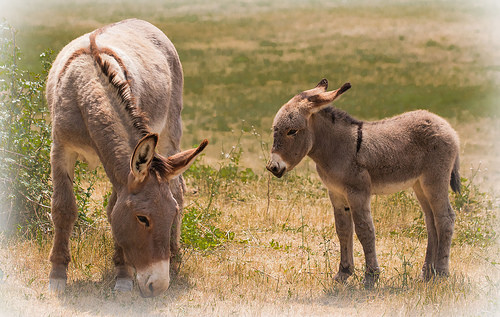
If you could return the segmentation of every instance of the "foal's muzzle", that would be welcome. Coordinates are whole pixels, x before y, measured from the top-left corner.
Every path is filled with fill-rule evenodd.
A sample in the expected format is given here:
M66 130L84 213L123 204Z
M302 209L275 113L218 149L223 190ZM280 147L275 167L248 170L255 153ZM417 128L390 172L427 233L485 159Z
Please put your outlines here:
M286 165L282 164L279 163L281 162L278 162L270 160L267 165L266 167L268 171L269 171L274 175L279 178L281 178L284 174L286 171Z

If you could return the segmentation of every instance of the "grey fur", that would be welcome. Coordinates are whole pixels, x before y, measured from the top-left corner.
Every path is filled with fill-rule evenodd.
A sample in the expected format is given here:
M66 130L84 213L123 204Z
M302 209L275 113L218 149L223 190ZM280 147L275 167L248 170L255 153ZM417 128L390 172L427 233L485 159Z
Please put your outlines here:
M459 160L459 142L457 134L443 118L424 110L411 111L388 119L371 122L361 122L340 110L328 105L346 90L346 85L335 91L327 92L324 80L314 88L300 93L279 109L273 123L274 141L267 169L279 177L293 168L307 155L313 159L322 182L327 187L334 210L337 233L340 241L341 258L336 280L345 281L353 272L353 227L363 247L366 262L365 285L370 288L377 279L379 268L375 250L375 230L370 210L370 196L374 194L387 194L412 187L424 211L428 235L428 246L422 272L424 278L428 279L435 275L448 275L450 250L455 216L448 199L448 188L450 184L454 191L460 191Z

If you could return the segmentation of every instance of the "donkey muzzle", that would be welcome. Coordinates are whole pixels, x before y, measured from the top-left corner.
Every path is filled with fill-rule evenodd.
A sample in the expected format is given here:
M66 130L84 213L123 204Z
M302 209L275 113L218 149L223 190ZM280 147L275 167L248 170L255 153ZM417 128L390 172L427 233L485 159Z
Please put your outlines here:
M286 164L281 158L278 154L272 153L271 158L266 167L267 170L277 177L280 178L283 176L286 171L287 167Z
M137 281L142 297L154 297L159 295L168 289L170 281L169 269L170 265L170 260L163 260L154 263L142 270L137 270Z

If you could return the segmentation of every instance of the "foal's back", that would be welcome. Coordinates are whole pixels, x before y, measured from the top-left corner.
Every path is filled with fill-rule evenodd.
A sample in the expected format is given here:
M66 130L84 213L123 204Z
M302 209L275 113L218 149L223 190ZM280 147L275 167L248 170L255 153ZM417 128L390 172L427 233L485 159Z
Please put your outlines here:
M363 126L363 143L359 155L360 162L366 167L375 183L384 182L398 182L412 178L416 178L424 173L428 173L436 175L442 173L446 174L445 179L449 179L449 174L458 155L459 143L458 135L446 120L434 114L424 110L417 110L379 121L365 122Z

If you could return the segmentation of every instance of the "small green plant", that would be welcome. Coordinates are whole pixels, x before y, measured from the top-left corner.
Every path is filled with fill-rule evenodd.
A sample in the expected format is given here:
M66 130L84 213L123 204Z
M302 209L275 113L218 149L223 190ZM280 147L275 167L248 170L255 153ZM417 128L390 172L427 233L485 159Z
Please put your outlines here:
M453 206L455 210L460 211L470 211L473 207L478 205L480 201L485 195L485 193L481 192L475 183L474 180L480 170L480 166L479 168L473 170L470 178L461 177L461 184L462 184L460 193L454 193Z
M217 219L220 215L220 211L213 209L208 210L197 206L191 206L184 209L184 214L182 223L181 238L181 242L184 247L192 248L200 250L210 250L215 248L222 244L223 242L234 239L234 232L229 230L225 231L217 227L216 228Z
M85 163L79 162L75 168L74 183L74 189L78 211L78 220L76 224L77 226L84 225L91 225L94 223L95 219L89 215L90 205L91 201L91 197L95 189L97 182L101 180L97 169L91 170L88 169L88 165ZM98 214L102 217L102 211ZM100 211L105 210L104 209L98 210ZM84 182L85 179L87 183Z
M276 250L283 250L283 251L287 252L291 249L292 245L290 244L283 244L278 241L271 239L271 240L269 243L271 248L275 249Z

